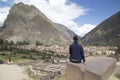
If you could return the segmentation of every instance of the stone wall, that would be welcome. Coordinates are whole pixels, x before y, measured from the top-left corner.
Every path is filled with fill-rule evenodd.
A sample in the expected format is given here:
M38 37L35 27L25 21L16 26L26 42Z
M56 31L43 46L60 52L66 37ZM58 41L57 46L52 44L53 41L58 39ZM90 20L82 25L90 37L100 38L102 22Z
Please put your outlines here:
M107 80L112 73L115 67L116 63L116 59L108 57L89 57L86 59L86 63L85 65L81 63L77 63L79 64L75 63L67 62L67 80Z
M118 62L119 60L120 62L120 34L118 34L117 37L117 43L116 41L117 45L117 49L115 55L115 56Z
M117 39L117 41L118 51L120 54L120 34L118 34Z

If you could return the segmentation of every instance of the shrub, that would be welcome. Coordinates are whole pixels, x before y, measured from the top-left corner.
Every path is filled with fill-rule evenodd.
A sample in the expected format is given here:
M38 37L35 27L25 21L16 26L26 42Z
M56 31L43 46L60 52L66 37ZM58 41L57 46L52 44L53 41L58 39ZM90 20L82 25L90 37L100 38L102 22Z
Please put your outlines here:
M0 39L0 44L1 46L4 42L4 40L2 39Z
M17 45L29 45L30 43L26 41L19 41L18 40Z
M36 43L34 44L39 45L44 45L40 42L36 41Z

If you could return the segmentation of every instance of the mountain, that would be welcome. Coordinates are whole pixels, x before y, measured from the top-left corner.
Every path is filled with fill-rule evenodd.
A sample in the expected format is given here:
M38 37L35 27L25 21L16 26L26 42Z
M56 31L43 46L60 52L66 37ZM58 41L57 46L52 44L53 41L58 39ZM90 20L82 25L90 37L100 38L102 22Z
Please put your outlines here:
M106 46L115 46L116 44L117 33L118 34L120 34L120 10L119 12L113 15L101 23L94 29L84 36L81 40L81 42L85 45L91 45Z
M78 35L76 34L72 31L63 25L61 24L55 23L55 25L59 28L62 33L64 33L65 36L71 41L72 41L74 35Z
M8 41L12 41L11 40L15 42L22 41L27 41L31 43L36 43L34 42L38 41L44 44L48 44L52 45L56 44L58 45L62 45L66 44L70 42L69 38L66 36L66 32L61 31L56 25L57 24L55 24L51 21L41 12L35 7L33 5L29 5L23 4L21 1L20 3L13 5L9 12L9 13L1 29L0 30L0 38L7 39Z

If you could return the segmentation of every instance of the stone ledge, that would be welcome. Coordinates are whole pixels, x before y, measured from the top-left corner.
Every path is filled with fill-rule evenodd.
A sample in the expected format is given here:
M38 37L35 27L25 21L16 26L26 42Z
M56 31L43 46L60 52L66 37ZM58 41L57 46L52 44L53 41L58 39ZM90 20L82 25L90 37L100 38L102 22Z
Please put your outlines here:
M67 62L67 80L107 80L112 73L115 67L116 61L116 59L108 57L89 57L87 58L86 59L86 65L85 65L81 63L78 64L76 63Z

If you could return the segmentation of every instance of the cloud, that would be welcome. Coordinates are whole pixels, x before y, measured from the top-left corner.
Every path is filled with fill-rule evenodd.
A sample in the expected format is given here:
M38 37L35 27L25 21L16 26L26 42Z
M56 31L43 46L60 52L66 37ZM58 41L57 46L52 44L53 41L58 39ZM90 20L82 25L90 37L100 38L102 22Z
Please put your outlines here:
M0 8L0 27L2 25L8 14L10 7L4 7Z
M86 24L82 26L77 25L75 21L74 23L74 19L75 19L83 15L87 15L86 14L89 9L83 7L79 5L79 7L77 4L73 3L68 0L14 0L15 3L22 2L26 4L34 5L36 7L43 13L51 20L56 23L59 23L64 25L75 32L76 33L81 36L85 35L85 33L86 33L93 28L94 25L88 24ZM8 9L4 9L5 11L1 13L1 10L0 13L0 23L4 22L3 21L3 19L5 19L7 14L8 14ZM86 30L85 28L88 28L89 25L89 29ZM6 11L7 13L5 13Z
M77 33L81 35L79 36L84 36L85 34L89 32L97 26L95 25L89 24L85 24L79 28Z
M2 2L8 2L8 0L0 0Z
M59 23L64 25L75 32L79 35L81 36L81 35L83 36L85 32L83 34L83 30L82 32L81 27L78 27L78 26L73 20L79 17L80 16L85 15L88 10L88 9L85 8L81 6L78 6L77 4L69 2L69 4L67 4L68 2L68 0L18 0L20 1L16 0L14 1L17 3L22 1L23 3L35 5L38 9L42 12L51 20L56 23Z
M70 27L69 29L73 30L75 33L82 37L89 32L97 26L95 25L89 24L85 24L79 27L75 26L74 27Z

